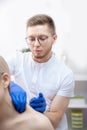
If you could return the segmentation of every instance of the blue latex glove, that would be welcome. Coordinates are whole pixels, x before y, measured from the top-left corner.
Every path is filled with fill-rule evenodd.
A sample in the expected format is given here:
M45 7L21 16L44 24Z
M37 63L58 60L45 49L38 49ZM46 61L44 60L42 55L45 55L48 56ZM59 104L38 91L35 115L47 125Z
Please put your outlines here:
M18 111L20 113L24 112L26 108L27 97L26 93L20 86L15 83L11 81L10 84L10 95L12 99L12 102L17 112Z
M42 93L39 93L39 96L37 97L32 98L30 101L30 106L35 110L42 113L46 110L46 101Z

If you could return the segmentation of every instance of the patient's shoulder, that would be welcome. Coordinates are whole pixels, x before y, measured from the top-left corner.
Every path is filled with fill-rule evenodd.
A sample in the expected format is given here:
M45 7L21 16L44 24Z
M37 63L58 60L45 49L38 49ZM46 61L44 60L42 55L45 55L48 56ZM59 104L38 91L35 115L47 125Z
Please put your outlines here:
M39 129L42 130L54 130L52 125L49 119L45 116L41 114L40 118L38 118L38 123L37 127L39 124Z
M28 106L29 109L28 110L26 113L28 118L28 122L29 128L31 125L31 130L54 130L50 121L45 115L38 112L37 112L30 107ZM29 115L29 116L28 117L28 115Z

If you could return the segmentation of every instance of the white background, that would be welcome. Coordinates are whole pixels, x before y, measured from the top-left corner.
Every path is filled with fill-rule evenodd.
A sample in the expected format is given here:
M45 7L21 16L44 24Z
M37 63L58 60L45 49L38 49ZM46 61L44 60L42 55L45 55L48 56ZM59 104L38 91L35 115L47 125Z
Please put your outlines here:
M75 74L86 75L87 77L87 35L87 4L86 0L0 0L0 54L6 57L10 55L11 55L17 50L19 50L25 47L27 47L25 40L25 32L26 22L28 18L34 14L40 13L44 13L49 15L53 17L54 20L56 25L56 29L58 37L58 39L53 48L54 50L57 54L63 52L66 57L66 62L72 69L75 73Z

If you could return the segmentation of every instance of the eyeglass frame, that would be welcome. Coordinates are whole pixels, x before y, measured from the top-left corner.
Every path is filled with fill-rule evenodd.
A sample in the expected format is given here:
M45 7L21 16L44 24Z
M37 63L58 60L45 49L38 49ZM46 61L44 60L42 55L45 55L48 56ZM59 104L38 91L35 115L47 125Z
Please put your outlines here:
M35 40L30 42L33 42L31 43L27 41L30 39L27 39L31 36L25 37L25 39L27 43L27 44L32 45L34 45L36 41L37 40L40 45L45 45L46 42L44 41L49 39L47 38L54 36L52 35L48 36L44 35L41 35L41 36L45 36L45 38L40 39L40 36L33 39ZM33 37L33 36L32 35L32 37ZM41 40L42 40L42 41L41 42Z

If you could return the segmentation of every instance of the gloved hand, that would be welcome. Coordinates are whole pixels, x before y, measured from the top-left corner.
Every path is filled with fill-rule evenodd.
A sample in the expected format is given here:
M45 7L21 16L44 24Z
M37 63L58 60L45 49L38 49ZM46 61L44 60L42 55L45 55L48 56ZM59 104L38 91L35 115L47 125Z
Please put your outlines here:
M32 98L30 101L30 106L35 110L42 113L45 111L46 107L46 101L42 93L39 93L39 96L37 97Z
M11 81L10 84L10 95L12 99L12 102L17 112L18 111L20 113L24 112L26 108L27 97L26 93L20 86L15 83Z

